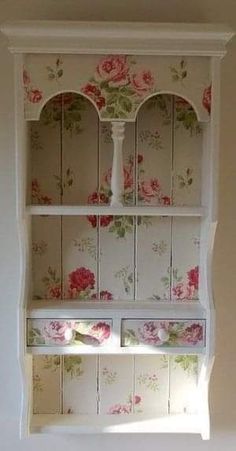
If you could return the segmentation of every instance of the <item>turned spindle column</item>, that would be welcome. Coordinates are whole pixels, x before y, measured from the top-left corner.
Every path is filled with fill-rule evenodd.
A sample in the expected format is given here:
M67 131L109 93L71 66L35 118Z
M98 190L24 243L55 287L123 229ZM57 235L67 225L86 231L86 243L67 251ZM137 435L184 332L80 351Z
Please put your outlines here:
M112 193L111 202L111 206L119 207L123 206L124 183L123 162L123 156L122 149L124 137L125 122L112 121L112 137L114 145L113 158L112 172L111 181L111 189Z

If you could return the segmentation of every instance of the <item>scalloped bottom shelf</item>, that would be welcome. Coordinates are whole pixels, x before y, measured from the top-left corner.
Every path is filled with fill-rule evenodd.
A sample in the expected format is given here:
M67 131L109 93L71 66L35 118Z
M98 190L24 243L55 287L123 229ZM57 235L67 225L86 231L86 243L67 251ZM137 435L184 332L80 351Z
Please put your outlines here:
M150 415L133 414L127 415L76 415L71 414L67 415L40 414L38 415L33 415L30 430L31 433L45 433L49 434L60 433L66 434L89 433L162 433L197 433L202 434L204 439L208 438L203 433L199 415L187 414L165 415L157 417Z

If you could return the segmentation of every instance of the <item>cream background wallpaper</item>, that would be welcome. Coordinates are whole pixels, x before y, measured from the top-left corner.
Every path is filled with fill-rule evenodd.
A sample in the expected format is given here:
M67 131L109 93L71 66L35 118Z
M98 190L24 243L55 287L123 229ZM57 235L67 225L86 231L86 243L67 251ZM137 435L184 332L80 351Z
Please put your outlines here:
M208 442L202 442L199 436L132 435L68 436L32 436L28 439L19 441L19 418L21 394L20 372L17 360L17 313L19 294L19 252L15 212L14 106L13 89L13 58L8 52L5 39L0 36L0 58L1 62L0 81L0 247L1 251L0 272L0 363L0 451L50 450L54 448L58 451L93 450L102 451L112 449L135 450L140 451L144 448L160 448L182 450L234 451L236 447L236 360L234 326L236 319L236 295L234 270L236 257L236 210L235 203L236 181L236 155L235 151L236 135L236 38L228 45L228 53L222 63L221 103L219 197L219 224L216 237L213 269L215 300L217 312L217 337L216 360L211 381L210 398L212 425L212 439ZM230 0L94 0L89 2L85 0L0 0L0 21L26 19L83 20L117 20L175 22L225 22L236 30L236 0Z

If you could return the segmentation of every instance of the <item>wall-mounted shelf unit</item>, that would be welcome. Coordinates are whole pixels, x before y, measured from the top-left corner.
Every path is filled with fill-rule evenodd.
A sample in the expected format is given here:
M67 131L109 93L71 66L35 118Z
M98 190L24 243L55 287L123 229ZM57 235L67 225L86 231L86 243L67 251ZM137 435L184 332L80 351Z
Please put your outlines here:
M17 215L21 254L21 294L19 306L19 359L22 371L23 395L21 418L21 433L92 433L124 432L199 433L207 440L210 433L208 399L208 389L214 357L214 310L212 288L212 255L217 218L217 168L220 124L219 113L220 59L225 55L225 46L234 34L226 27L211 25L121 23L51 22L25 22L4 24L1 29L9 40L9 49L14 53L15 63L17 194Z

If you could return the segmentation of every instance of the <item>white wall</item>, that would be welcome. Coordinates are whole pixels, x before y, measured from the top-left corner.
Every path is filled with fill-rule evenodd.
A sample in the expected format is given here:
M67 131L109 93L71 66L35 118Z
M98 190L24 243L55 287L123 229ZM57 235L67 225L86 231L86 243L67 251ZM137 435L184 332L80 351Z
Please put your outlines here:
M219 224L216 241L214 263L214 284L217 313L217 353L211 385L212 435L210 442L203 442L196 436L133 435L81 436L35 436L23 441L19 441L19 413L21 394L20 375L17 360L17 306L19 295L19 254L15 214L15 163L13 135L14 129L13 90L13 73L12 56L7 52L5 39L1 36L0 41L0 225L0 291L1 295L0 308L0 451L35 451L56 449L58 451L91 450L104 451L108 449L137 450L159 447L184 451L191 450L236 451L236 340L234 323L236 322L236 286L235 282L236 240L236 209L235 205L236 177L236 49L234 42L229 45L228 54L222 62L221 142L219 193ZM0 22L7 20L30 19L107 20L134 20L170 22L226 22L236 30L236 0L72 0L0 0Z

